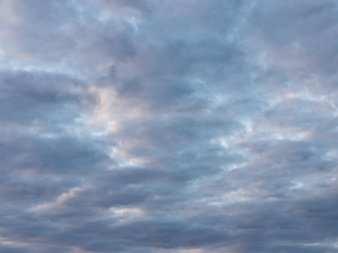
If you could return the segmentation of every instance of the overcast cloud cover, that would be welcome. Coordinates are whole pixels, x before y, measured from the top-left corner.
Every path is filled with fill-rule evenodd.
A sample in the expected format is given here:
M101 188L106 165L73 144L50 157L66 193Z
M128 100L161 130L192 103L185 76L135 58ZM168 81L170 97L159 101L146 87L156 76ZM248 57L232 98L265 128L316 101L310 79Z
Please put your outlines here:
M338 251L338 166L338 2L333 0L0 0L0 253L265 253L333 253Z

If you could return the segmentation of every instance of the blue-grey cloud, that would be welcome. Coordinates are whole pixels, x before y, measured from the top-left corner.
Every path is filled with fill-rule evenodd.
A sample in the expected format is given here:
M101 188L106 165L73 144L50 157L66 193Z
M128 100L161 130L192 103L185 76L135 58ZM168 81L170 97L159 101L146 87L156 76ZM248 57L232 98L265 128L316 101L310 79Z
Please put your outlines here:
M54 252L71 253L117 252L126 253L197 253L212 252L255 253L286 252L295 253L312 252L329 253L337 251L337 140L337 121L338 111L335 67L336 63L337 4L331 0L268 1L264 0L249 1L147 0L83 0L44 1L40 0L0 0L0 252L32 253Z

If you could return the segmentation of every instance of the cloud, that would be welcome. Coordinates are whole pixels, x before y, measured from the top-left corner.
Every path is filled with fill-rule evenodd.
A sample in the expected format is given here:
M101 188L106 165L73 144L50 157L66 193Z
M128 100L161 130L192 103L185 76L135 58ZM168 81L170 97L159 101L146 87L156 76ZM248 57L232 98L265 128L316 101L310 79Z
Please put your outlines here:
M1 0L0 5L0 189L0 252L52 252L75 253L114 252L164 253L173 252L193 253L214 252L252 253L287 252L333 252L337 250L336 236L337 178L337 98L335 66L337 5L334 1L301 0L297 1L196 1L83 0L41 1Z
M77 187L70 189L69 191L61 194L57 197L55 201L43 204L38 205L36 208L38 210L44 210L61 208L64 203L71 199L76 197L81 191L81 189Z

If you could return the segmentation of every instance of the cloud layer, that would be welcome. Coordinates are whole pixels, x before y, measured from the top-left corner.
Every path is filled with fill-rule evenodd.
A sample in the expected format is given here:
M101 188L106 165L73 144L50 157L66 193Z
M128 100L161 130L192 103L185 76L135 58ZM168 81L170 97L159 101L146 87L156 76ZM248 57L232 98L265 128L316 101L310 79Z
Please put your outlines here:
M338 120L337 60L338 6L336 1L292 0L211 0L207 1L193 0L0 0L0 230L0 251L6 253L106 253L110 252L133 253L272 253L332 253L337 251L338 217L336 210L338 206L337 160L338 154Z

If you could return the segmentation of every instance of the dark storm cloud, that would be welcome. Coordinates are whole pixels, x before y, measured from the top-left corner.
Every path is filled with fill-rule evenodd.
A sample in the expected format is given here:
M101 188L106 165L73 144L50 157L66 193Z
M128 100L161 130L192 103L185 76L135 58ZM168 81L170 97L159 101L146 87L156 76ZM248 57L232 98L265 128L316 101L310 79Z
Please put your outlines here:
M297 1L168 0L160 1L118 0L80 1L0 0L0 202L0 252L36 252L88 253L101 252L178 253L232 252L236 253L305 252L335 252L337 248L337 140L337 119L336 60L337 6L334 1L301 0Z

